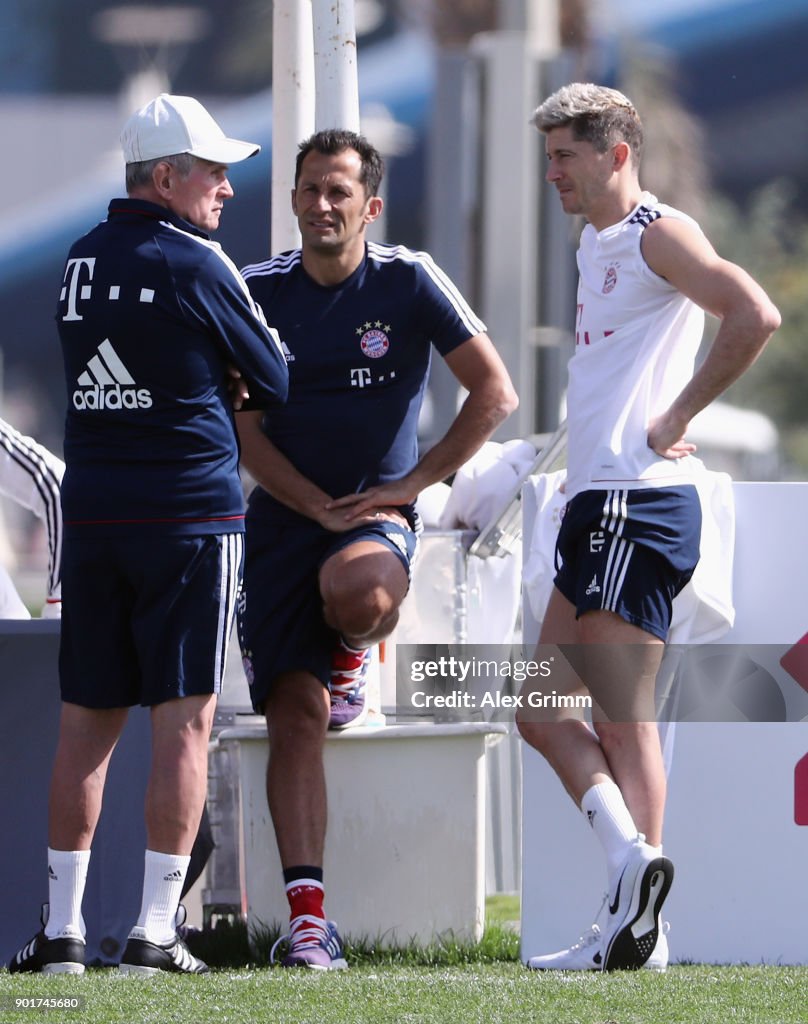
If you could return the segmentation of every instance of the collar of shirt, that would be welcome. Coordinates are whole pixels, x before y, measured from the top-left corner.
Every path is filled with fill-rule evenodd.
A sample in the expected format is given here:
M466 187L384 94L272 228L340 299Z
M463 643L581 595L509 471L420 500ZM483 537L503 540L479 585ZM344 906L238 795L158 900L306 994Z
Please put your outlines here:
M209 239L210 235L179 216L166 207L140 199L122 198L116 198L111 201L108 208L108 218L123 216L140 216L169 222L184 231L192 233L204 239Z

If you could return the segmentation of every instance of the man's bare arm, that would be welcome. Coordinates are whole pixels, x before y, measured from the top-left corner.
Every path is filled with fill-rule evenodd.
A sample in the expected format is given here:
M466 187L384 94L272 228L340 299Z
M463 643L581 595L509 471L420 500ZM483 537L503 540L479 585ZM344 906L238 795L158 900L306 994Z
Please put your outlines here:
M650 268L709 313L719 317L721 323L707 356L692 378L668 409L649 425L648 445L666 458L679 458L696 449L684 439L691 419L721 394L752 365L780 323L779 312L764 291L743 269L719 256L704 236L689 224L677 220L662 218L647 229L643 237L643 254Z

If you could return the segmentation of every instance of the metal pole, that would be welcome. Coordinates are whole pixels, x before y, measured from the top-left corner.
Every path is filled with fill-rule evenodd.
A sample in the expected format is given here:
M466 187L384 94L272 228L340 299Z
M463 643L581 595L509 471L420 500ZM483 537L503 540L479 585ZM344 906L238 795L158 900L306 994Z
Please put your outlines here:
M525 436L535 431L535 354L529 344L530 332L535 322L537 279L537 239L535 233L537 197L536 181L539 174L538 141L529 130L528 119L538 91L538 65L524 32L504 31L476 36L472 49L482 62L484 78L480 156L481 169L480 244L481 300L479 310L520 394L520 407L495 436Z
M533 343L540 273L537 226L539 222L538 195L543 169L538 134L529 127L529 118L538 101L541 60L558 51L558 0L502 0L501 19L506 28L476 37L471 48L482 64L481 175L480 231L481 313L520 393L520 408L503 429L522 436L536 431L540 395L536 386L536 353Z
M294 182L294 168L298 143L313 133L315 122L315 96L312 9L312 0L273 0L273 50L271 228L270 250L273 254L300 246L300 235L291 208L290 197Z
M357 56L354 10L354 0L312 0L314 23L314 57L316 72L315 130L334 128L360 131Z
M565 389L567 363L574 350L574 331L577 278L575 253L578 225L563 211L554 188L549 187L543 178L537 183L539 200L537 235L539 242L538 262L540 287L536 322L541 325L537 332L537 410L536 429L540 431L554 431L562 418L561 403ZM575 69L571 59L561 55L544 63L542 78L542 90L536 104L566 83L574 80ZM539 147L544 150L544 138L540 137Z
M559 34L559 7L563 0L500 0L499 9L499 22L501 29L526 32L530 39L533 52L542 57L555 55L558 51L560 43Z
M435 97L433 101L428 147L427 248L437 262L476 307L478 297L475 293L474 254L474 218L478 187L475 178L480 146L480 63L458 48L440 51L437 58ZM442 359L434 359L431 365L429 384L430 410L425 440L434 442L444 435L455 419L459 403L459 383Z

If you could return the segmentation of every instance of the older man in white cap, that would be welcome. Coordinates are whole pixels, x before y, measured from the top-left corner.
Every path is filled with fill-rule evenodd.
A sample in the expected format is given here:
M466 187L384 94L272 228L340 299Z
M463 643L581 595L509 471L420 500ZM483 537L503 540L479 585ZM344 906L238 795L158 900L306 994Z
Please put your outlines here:
M192 98L162 94L131 117L122 133L128 198L111 201L108 218L74 244L67 259L57 313L68 391L62 496L65 530L62 571L64 606L60 656L61 722L50 793L48 866L49 900L43 908L42 929L9 963L10 972L83 973L86 947L81 906L94 832L99 817L107 766L132 705L150 708L152 749L146 804L147 845L141 910L122 955L121 971L140 974L204 972L207 966L189 952L177 930L184 916L179 901L206 794L208 741L241 577L244 510L229 382L236 373L253 402L260 408L285 400L289 379L280 344L232 263L210 237L232 192L227 166L257 153L258 145L228 138L202 105Z

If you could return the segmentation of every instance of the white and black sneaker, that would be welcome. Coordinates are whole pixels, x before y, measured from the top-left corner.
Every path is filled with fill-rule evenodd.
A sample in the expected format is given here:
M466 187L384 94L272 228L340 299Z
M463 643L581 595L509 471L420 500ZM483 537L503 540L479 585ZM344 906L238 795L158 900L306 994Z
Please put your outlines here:
M135 926L129 934L119 967L119 973L130 975L151 976L161 972L168 972L188 974L198 974L207 973L209 969L206 963L193 955L178 932L167 943L156 943L148 939L143 928ZM183 925L186 915L185 908L180 904L175 921L175 928L179 929Z
M571 947L553 953L534 956L527 959L527 966L531 969L539 971L601 971L603 967L603 935L598 924L594 923ZM668 921L660 922L657 941L649 958L641 967L645 970L663 973L668 969L669 951L667 936L670 926Z
M660 925L660 911L672 884L674 869L671 861L645 842L644 836L640 834L632 843L628 854L609 894L609 914L603 937L603 971L641 968L651 956L657 943Z
M67 931L50 939L45 933L49 915L49 903L43 903L41 911L41 919L42 929L9 961L8 968L10 973L31 972L49 974L84 974L86 942L79 932Z

